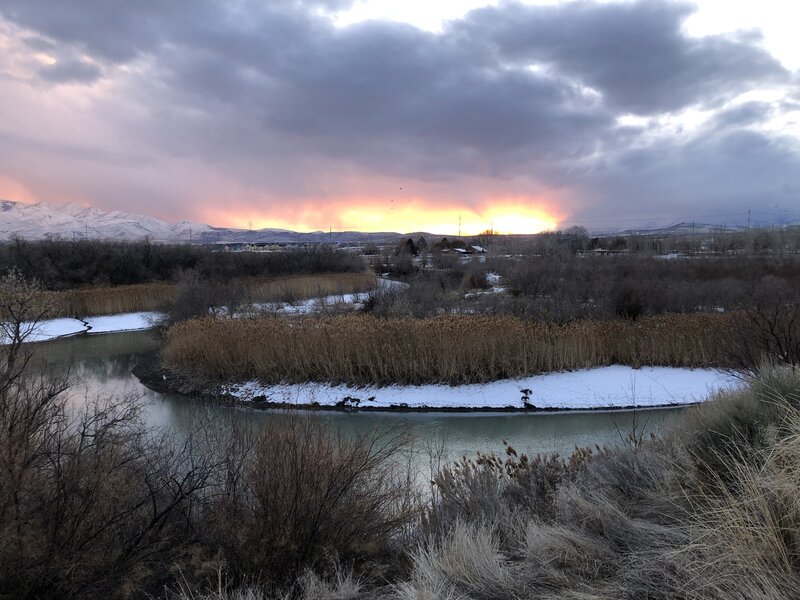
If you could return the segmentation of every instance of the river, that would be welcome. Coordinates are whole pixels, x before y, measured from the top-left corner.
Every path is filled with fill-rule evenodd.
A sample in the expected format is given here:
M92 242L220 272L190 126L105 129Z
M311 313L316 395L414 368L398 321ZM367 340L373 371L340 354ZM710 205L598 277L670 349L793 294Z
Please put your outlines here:
M636 425L640 430L658 432L676 421L682 408L640 410L534 413L461 413L323 412L320 417L346 434L387 427L397 427L409 433L418 448L444 447L444 460L451 460L481 452L502 452L504 439L519 452L533 454L554 451L566 456L576 447L617 444ZM131 371L140 356L157 347L158 343L149 331L65 338L31 345L35 363L42 365L51 373L68 374L74 383L69 392L74 403L82 403L89 399L128 394L141 398L145 406L144 419L153 427L169 427L179 432L186 429L200 410L212 415L248 420L257 425L269 419L286 418L281 411L264 411L214 404L195 399L154 392L141 384Z

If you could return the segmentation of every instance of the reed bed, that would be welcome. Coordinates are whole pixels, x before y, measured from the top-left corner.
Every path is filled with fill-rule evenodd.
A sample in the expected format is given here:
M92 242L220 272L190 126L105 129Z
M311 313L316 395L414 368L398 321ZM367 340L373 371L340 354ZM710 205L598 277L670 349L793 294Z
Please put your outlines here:
M165 365L182 372L223 381L258 379L266 383L320 381L353 384L417 384L439 382L453 384L484 382L545 372L595 367L613 364L688 367L720 366L724 359L719 341L734 317L727 315L668 315L631 321L584 321L560 325L509 317L451 315L417 320L407 318L381 319L366 315L347 315L318 319L280 320L263 318L232 320L199 319L179 324L169 331L162 355Z
M175 285L163 283L149 283L143 284L70 290L59 292L51 292L56 312L54 316L85 317L120 313L163 310L173 299L175 295Z
M289 302L311 298L357 293L370 291L375 289L377 285L377 279L374 273L370 272L353 273L303 275L277 278L254 278L248 282L248 292L253 302Z
M164 310L174 301L178 286L170 283L148 283L143 284L70 290L59 292L50 292L52 303L55 308L53 317L84 317L131 312ZM291 302L317 297L363 292L375 289L377 282L374 273L330 273L274 278L251 278L243 280L245 300L252 303Z

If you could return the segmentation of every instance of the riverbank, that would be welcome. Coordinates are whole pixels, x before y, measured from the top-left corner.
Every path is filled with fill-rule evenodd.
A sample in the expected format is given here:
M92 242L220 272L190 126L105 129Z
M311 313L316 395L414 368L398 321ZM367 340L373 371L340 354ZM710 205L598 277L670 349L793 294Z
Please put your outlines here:
M621 365L547 373L521 378L507 379L484 383L456 385L437 384L417 385L353 386L314 382L269 385L253 380L237 383L222 383L191 376L160 367L155 353L134 369L134 373L144 385L156 391L233 403L250 408L357 411L473 412L516 412L610 410L683 406L699 403L719 391L736 389L742 382L737 376L714 369L697 369L662 367L642 367L638 369Z
M497 411L626 409L694 404L721 390L734 389L740 382L736 377L711 369L689 369L662 367L643 367L639 369L618 365L599 368L542 374L529 377L466 385L401 385L352 387L319 383L270 385L265 386L256 381L223 386L220 393L238 401L301 408L326 407L383 410L391 409L424 410L476 410Z
M154 327L161 314L156 312L136 312L94 317L88 317L84 319L62 318L47 320L37 324L26 338L25 342L44 342L71 336L86 334L102 334L146 330Z

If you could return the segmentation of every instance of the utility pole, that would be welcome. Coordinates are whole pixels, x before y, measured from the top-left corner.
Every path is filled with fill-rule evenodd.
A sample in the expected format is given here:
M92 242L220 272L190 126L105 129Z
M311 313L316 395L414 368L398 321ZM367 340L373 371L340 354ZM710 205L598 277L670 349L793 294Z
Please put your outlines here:
M332 226L329 226L329 245L332 245Z
M461 216L459 213L458 222L458 237L461 237Z
M193 239L193 232L191 226L189 229L189 242L191 246Z
M747 229L749 230L751 226L751 207L748 207L748 212Z

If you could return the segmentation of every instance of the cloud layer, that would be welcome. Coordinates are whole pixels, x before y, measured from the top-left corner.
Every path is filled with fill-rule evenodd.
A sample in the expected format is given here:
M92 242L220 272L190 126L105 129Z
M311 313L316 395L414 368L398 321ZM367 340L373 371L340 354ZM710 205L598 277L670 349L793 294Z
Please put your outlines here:
M437 34L399 23L372 20L337 29L330 15L348 2L174 0L141 2L0 0L0 181L12 181L40 199L87 201L99 207L144 212L168 219L208 219L220 224L277 224L307 228L350 227L392 228L397 203L418 207L419 214L464 210L483 215L521 204L565 222L582 222L592 227L693 218L723 222L742 221L749 206L765 220L796 219L800 187L797 76L762 49L757 32L697 38L688 36L681 26L693 9L687 4L646 0L620 3L575 2L543 7L509 3L472 11Z

